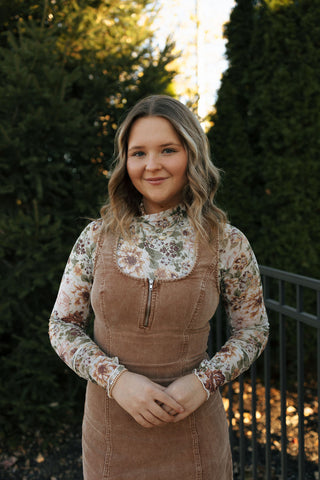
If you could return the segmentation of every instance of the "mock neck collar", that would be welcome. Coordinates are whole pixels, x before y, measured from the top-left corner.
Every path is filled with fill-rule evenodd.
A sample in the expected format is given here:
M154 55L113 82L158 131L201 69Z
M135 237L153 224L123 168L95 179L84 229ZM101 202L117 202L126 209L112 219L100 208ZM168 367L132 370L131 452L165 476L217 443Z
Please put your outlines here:
M139 218L141 222L151 224L159 228L159 227L166 228L181 222L185 218L187 217L186 207L182 202L174 207L161 211L157 213L149 214L142 213L142 214Z

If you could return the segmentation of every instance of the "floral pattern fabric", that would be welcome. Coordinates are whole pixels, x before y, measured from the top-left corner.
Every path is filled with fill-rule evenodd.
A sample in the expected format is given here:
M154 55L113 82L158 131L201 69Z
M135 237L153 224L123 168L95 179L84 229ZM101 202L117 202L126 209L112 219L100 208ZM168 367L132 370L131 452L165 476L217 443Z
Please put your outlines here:
M118 243L117 256L118 266L129 275L140 278L159 279L174 279L186 276L191 270L195 261L195 251L194 247L195 235L189 224L186 210L179 206L166 214L160 213L138 217L131 226L131 235L130 240L126 240L120 239Z
M264 349L268 336L268 322L263 300L261 282L257 262L247 239L239 230L226 224L219 246L219 278L221 294L231 328L231 335L223 347L209 360L204 360L194 372L201 382L208 395L227 382L234 379L251 365ZM102 227L102 221L98 220L91 223L84 229L74 246L67 263L49 325L49 334L52 345L62 360L80 376L105 388L110 396L113 384L125 368L116 357L108 357L86 333L91 311L90 296L93 279L93 272L99 234ZM131 235L129 240L119 239L117 247L117 260L119 268L127 274L139 278L173 279L185 277L192 269L195 262L195 233L190 223L185 209L181 205L167 211L135 218L131 226Z

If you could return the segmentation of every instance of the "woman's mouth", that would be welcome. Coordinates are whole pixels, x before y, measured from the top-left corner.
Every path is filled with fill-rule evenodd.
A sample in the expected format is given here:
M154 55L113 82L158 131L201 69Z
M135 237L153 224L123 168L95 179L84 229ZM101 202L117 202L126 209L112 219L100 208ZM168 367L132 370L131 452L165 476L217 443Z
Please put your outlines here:
M159 185L165 181L166 179L166 177L151 177L153 178L149 178L145 179L149 184L154 185Z

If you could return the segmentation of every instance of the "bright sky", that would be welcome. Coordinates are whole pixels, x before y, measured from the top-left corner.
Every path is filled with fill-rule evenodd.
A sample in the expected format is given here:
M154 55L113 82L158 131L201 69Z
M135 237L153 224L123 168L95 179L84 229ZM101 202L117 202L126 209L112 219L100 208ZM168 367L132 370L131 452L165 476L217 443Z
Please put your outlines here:
M200 96L198 111L200 117L204 117L212 108L215 102L217 90L220 84L221 75L227 67L227 62L224 57L225 47L225 41L222 37L223 31L223 24L229 20L231 10L235 4L235 0L159 0L162 9L155 22L159 44L163 45L165 39L168 35L172 36L176 43L177 50L181 50L182 57L179 63L180 73L176 80L176 88L179 95L186 100L190 94L190 90L196 91L197 83ZM198 17L198 30L196 20Z

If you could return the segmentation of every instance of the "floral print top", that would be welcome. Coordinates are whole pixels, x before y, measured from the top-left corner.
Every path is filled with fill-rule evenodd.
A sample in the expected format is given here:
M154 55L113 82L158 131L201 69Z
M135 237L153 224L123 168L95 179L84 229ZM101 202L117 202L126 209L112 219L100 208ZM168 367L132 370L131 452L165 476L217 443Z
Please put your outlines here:
M219 281L221 295L231 327L231 335L222 348L209 360L204 360L194 372L201 382L208 395L249 368L265 347L268 336L268 322L264 304L259 270L255 257L247 239L238 229L226 224L219 246ZM90 297L98 239L102 226L102 219L89 224L80 235L73 248L67 263L49 324L49 334L52 345L62 360L80 376L105 388L110 396L112 387L125 366L120 364L117 357L108 357L86 333L90 317ZM119 239L117 247L117 261L119 266L125 273L138 278L170 279L184 277L192 270L196 255L194 230L191 225L184 207L180 205L174 208L158 213L134 218L130 227L131 235L129 240Z

